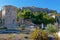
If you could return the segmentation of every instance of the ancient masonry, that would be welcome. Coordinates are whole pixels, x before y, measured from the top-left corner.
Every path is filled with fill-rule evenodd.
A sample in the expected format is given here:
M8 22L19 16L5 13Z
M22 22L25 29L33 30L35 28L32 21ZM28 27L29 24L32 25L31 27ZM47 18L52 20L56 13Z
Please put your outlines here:
M2 25L8 28L17 28L18 27L17 24L17 8L13 6L9 5L10 6L3 6L2 9Z

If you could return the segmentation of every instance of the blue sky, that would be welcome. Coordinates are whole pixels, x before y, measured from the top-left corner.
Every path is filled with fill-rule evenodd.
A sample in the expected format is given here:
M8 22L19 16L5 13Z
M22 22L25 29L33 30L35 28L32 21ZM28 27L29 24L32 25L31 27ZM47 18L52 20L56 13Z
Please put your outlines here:
M58 12L60 12L60 0L0 0L0 11L2 8L2 6L7 5L12 5L17 7L21 7L32 6L44 8L47 8L55 10Z

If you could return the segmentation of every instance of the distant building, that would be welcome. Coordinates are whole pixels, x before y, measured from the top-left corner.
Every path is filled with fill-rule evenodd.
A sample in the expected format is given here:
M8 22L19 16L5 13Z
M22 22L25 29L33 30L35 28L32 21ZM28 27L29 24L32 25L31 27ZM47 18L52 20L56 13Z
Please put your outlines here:
M3 6L2 9L2 25L8 28L17 28L17 8L13 6L9 5L7 6Z

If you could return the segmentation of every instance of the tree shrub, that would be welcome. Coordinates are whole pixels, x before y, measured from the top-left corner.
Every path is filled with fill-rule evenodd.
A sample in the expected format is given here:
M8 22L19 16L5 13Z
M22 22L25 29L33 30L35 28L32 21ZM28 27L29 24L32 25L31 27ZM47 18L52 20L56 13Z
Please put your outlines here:
M58 31L58 27L56 27L56 26L52 24L48 24L45 30L49 33L56 33Z
M35 30L34 32L32 32L30 37L32 38L30 39L37 40L48 40L48 33L40 29Z

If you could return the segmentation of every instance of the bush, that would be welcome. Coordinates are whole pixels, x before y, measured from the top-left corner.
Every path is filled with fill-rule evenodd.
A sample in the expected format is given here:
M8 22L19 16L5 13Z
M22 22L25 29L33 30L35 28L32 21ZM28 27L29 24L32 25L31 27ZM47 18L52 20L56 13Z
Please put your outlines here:
M52 24L48 24L45 30L49 33L56 33L58 31L58 27L56 27L56 26Z
M37 40L48 40L48 33L40 29L35 30L34 32L32 32L30 37L32 38L30 39Z

